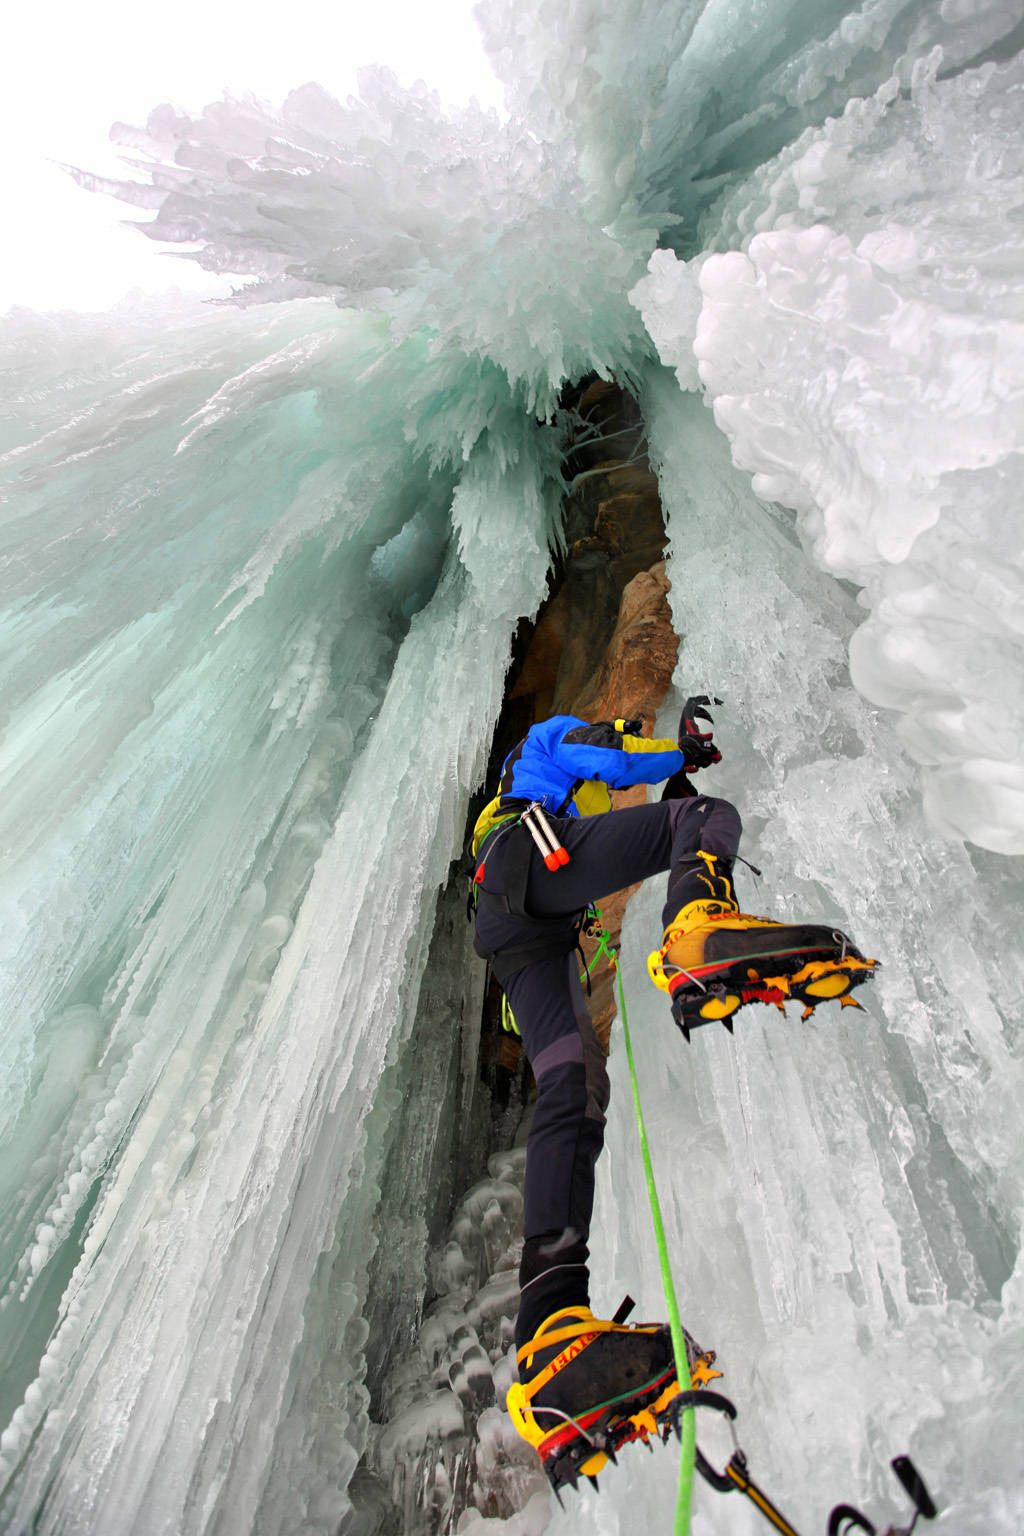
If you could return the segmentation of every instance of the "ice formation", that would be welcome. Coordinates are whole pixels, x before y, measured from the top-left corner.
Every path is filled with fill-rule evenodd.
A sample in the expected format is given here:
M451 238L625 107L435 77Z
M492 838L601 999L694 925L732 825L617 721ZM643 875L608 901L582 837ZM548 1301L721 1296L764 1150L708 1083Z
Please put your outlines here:
M625 932L626 986L687 1324L719 1353L752 1465L801 1529L816 1530L837 1498L891 1509L887 1455L912 1450L959 1536L1014 1536L1024 1525L1018 1450L1024 1295L1021 1255L1021 877L1024 828L1021 541L1014 494L1024 451L1021 244L1024 197L1024 73L1018 8L1002 0L638 4L485 1L480 17L511 114L453 113L375 70L344 105L305 87L281 108L224 101L194 120L161 108L145 130L120 129L132 180L92 184L155 212L151 234L244 281L237 309L159 300L98 317L10 315L4 320L3 894L0 1167L0 1528L6 1532L299 1533L429 1528L461 1479L461 1532L658 1531L673 1503L674 1455L645 1458L560 1514L509 1440L499 1407L511 1297L515 1154L453 1187L453 1128L474 1118L480 974L444 889L484 770L517 620L537 611L558 526L561 384L596 369L638 391L668 519L680 689L714 688L725 759L709 786L739 803L762 883L744 899L774 913L833 918L886 963L861 1015L784 1024L772 1014L683 1048L641 972L661 894L643 891ZM594 1245L597 1302L661 1311L620 1049L612 1043L613 1108ZM754 1513L699 1491L695 1533L755 1531ZM388 1370L370 1392L368 1363L386 1332Z

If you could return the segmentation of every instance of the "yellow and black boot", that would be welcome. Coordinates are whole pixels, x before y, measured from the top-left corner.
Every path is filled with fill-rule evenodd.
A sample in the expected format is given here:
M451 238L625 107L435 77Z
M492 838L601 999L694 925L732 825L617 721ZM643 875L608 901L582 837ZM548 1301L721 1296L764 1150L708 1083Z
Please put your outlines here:
M688 1040L691 1028L718 1021L731 1031L733 1015L746 1003L772 1003L783 1012L790 997L804 1003L804 1019L822 1002L837 999L844 1005L858 1006L849 993L872 976L878 961L866 959L843 932L824 925L783 923L741 912L732 894L731 882L712 855L698 854L703 869L687 882L687 894L700 887L703 893L685 903L665 930L662 947L647 958L652 983L671 996L673 1017Z
M626 1326L622 1321L632 1304L627 1300L613 1322L595 1318L588 1307L576 1306L553 1313L518 1353L520 1379L508 1390L507 1406L517 1432L535 1449L556 1492L566 1484L575 1486L581 1473L596 1484L597 1474L624 1444L636 1439L667 1438L670 1426L669 1407L680 1391L669 1328L662 1324ZM685 1337L693 1388L701 1387L720 1373L711 1370L715 1354L702 1351L687 1333Z

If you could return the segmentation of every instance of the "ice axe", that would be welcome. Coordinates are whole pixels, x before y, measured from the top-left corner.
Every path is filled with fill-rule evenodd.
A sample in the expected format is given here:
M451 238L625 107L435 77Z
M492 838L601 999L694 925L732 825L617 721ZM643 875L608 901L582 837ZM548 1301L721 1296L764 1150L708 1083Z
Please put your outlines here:
M721 753L713 742L713 731L702 732L697 722L704 721L713 726L713 719L707 708L712 704L721 705L724 701L716 696L701 694L688 697L683 705L678 732L678 743L686 758L685 772L694 773L710 764L721 760Z

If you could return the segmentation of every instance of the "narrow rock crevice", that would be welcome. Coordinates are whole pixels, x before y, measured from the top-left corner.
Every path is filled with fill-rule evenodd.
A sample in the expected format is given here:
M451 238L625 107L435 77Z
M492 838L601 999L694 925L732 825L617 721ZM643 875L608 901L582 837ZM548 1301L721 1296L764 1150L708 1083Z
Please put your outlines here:
M516 1436L502 1406L511 1374L511 1328L516 1309L523 1148L532 1102L532 1079L518 1039L501 1028L499 988L468 961L464 874L455 867L439 906L431 953L409 1050L422 1060L421 1080L410 1100L396 1107L395 1131L383 1184L378 1248L370 1270L367 1364L371 1425L369 1447L349 1491L354 1507L342 1526L343 1536L434 1536L454 1530L467 1509L502 1518L548 1492L535 1458ZM469 826L492 793L502 760L533 723L555 712L595 719L642 716L652 725L670 685L679 643L671 625L664 560L666 537L656 478L648 463L643 422L636 401L612 382L592 377L566 390L561 404L566 425L564 547L536 622L520 625L485 785L471 805ZM610 967L592 976L591 1012L605 1046L615 1010ZM429 1268L421 1298L403 1296L403 1266L413 1256ZM603 903L604 924L617 942L629 889ZM614 804L642 803L647 791L614 792Z

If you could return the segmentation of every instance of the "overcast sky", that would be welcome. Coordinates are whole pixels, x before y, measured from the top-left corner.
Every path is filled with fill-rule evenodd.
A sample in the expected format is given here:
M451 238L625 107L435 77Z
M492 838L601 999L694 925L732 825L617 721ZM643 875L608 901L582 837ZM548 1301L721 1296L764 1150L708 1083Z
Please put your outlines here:
M301 0L178 0L158 7L150 0L19 0L5 19L0 67L0 141L3 230L0 240L0 314L15 303L37 308L105 309L133 286L152 292L174 285L207 291L226 291L194 264L159 256L157 245L121 223L133 210L77 188L54 161L116 175L119 166L107 137L113 121L143 124L150 110L164 100L195 111L229 91L280 103L290 90L313 79L341 98L355 89L355 71L367 62L388 64L405 85L421 78L448 103L499 104L501 95L482 48L469 0Z

